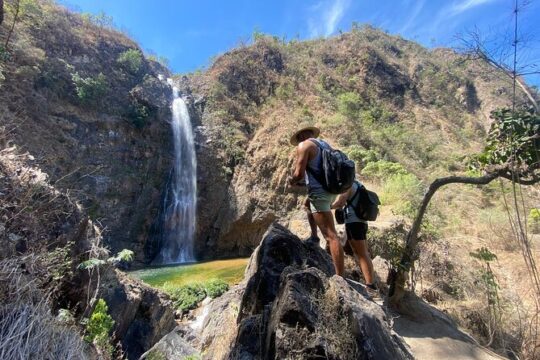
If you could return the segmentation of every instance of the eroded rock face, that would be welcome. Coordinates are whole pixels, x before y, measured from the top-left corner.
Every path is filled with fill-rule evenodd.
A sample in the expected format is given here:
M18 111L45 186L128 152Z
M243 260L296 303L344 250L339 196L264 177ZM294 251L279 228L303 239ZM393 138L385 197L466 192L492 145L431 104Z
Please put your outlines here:
M332 260L323 249L302 242L285 228L278 225L272 225L250 260L244 282L213 303L202 332L201 351L206 359L413 359L402 338L394 334L382 308L371 300L360 286L334 275Z
M126 354L128 359L136 359L172 330L176 324L174 318L174 309L170 300L158 291L130 278L121 271L110 271L106 272L101 294L108 305L109 311L115 322L115 337L121 341L123 350Z

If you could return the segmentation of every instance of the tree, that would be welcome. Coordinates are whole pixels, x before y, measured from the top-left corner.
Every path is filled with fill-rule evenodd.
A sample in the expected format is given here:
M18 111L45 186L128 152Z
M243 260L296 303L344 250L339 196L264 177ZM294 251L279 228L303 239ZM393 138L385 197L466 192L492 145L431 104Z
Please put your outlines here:
M5 42L4 47L7 50L13 32L16 24L19 18L19 17L21 10L21 0L15 0L13 4L12 3L13 11L13 21L11 27L9 28L7 37Z
M37 5L36 0L14 0L11 2L6 2L6 11L13 15L13 20L11 25L8 30L8 34L5 41L4 45L4 49L7 50L10 41L16 25L24 15L37 9Z
M407 234L405 247L398 267L392 270L390 276L390 289L389 294L390 302L396 305L400 302L405 293L404 289L406 277L418 255L417 246L420 241L419 234L423 218L428 208L430 202L437 190L446 185L456 183L462 184L485 185L499 178L507 179L515 183L526 185L532 185L540 182L540 162L539 158L540 140L540 115L532 110L519 110L503 109L492 112L492 117L494 121L488 135L486 148L482 153L471 159L471 166L474 170L483 171L483 175L478 177L452 176L436 179L427 189L411 228Z

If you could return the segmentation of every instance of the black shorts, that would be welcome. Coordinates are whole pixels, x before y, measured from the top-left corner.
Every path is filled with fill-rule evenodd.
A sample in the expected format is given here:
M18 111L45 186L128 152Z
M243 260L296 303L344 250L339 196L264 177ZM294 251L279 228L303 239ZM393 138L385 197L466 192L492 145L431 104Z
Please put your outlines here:
M355 222L351 223L346 223L345 226L348 240L366 240L368 227L367 223L363 222Z

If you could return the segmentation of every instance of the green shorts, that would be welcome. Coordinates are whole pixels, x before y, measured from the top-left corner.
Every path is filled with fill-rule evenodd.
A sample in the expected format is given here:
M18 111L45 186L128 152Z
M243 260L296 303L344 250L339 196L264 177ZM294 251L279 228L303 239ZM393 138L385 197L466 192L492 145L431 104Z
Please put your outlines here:
M310 203L310 209L312 213L319 212L331 212L331 205L336 199L337 195L328 193L328 192L321 191L321 192L310 193L308 196Z

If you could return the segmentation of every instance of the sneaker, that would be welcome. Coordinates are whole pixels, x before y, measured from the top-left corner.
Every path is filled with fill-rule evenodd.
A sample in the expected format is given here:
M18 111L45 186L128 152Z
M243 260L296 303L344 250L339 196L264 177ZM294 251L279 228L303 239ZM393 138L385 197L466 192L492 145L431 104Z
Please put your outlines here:
M377 300L382 299L381 295L379 291L379 290L375 284L367 284L366 283L365 288L368 294L373 300Z

